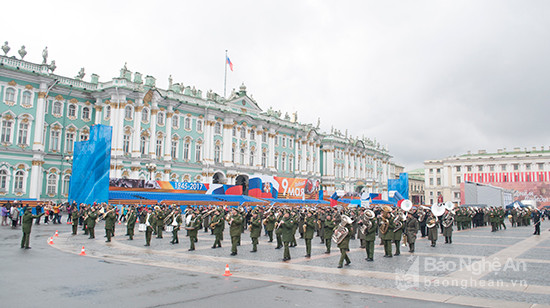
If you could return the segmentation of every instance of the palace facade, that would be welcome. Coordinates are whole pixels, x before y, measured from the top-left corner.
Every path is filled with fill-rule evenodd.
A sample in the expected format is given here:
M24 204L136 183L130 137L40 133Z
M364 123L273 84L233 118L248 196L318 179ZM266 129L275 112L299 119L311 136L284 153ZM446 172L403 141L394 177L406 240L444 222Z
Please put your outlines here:
M99 82L99 76L92 74L90 81L84 81L84 68L73 78L54 75L55 63L46 64L47 53L42 64L33 63L14 57L0 55L0 198L67 201L74 143L88 138L90 127L96 123L113 126L110 178L122 178L236 184L246 186L249 175L257 174L320 180L322 188L329 193L336 190L377 192L386 190L392 167L389 151L374 140L348 136L334 129L330 132L322 132L318 125L299 123L296 113L291 116L269 108L265 112L248 93L244 84L226 99L211 91L205 92L170 80L168 89L156 88L156 78L122 68L118 77L105 82Z

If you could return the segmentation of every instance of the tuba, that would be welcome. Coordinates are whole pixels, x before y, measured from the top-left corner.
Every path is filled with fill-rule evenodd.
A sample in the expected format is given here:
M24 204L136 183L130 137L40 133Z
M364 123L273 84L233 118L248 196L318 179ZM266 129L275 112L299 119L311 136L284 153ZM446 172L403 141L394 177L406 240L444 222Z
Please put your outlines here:
M433 217L431 217L429 221L427 223L427 228L434 228L436 225L438 221L437 218Z
M452 226L454 221L454 217L450 212L443 217L443 221L442 222L443 226L447 228L448 227Z
M341 215L342 222L340 223L336 229L333 234L332 239L335 243L340 244L343 240L349 233L349 231L345 226L349 224L350 225L351 225L353 221L350 217L345 215Z

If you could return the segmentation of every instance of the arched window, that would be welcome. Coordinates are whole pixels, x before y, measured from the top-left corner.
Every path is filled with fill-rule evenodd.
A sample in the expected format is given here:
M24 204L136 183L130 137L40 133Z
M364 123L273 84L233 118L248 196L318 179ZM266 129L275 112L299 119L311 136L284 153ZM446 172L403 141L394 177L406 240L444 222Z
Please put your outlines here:
M202 144L201 143L197 143L196 146L196 150L195 152L196 156L195 158L196 162L200 162L201 160L202 155L201 157Z
M131 133L125 133L123 136L123 151L124 155L129 155L130 153Z
M249 162L250 166L254 166L254 158L255 160L254 154L254 150L251 150L250 153Z
M215 127L215 134L221 134L221 124L220 122L216 122Z
M65 152L73 152L74 146L75 137L75 133L73 132L68 132L70 131L66 132L65 148Z
M50 174L47 179L47 193L48 195L52 195L56 194L57 188L57 176L54 174Z
M199 119L198 121L197 119L197 132L202 132L203 128L203 121Z
M142 155L146 155L147 147L147 137L142 135L140 138L140 152Z
M125 109L125 119L130 120L132 120L133 116L133 111L131 106L126 106Z
M244 139L246 138L246 128L244 127L242 128L241 129L241 138Z
M232 130L232 136L235 137L236 137L236 132L237 130L235 126L234 126Z
M105 114L104 119L109 119L111 115L111 106L109 105L105 107Z
M149 120L149 110L148 108L144 108L142 111L142 117L141 121L144 122L148 122Z
M187 139L184 144L183 159L187 161L189 160L190 154L190 141L191 140Z
M8 176L8 172L5 170L0 170L0 191L5 192L7 191Z
M179 116L177 115L173 115L172 118L172 127L176 129L179 128Z
M163 124L164 126L164 118L165 120L164 114L163 112L159 112L157 115L157 124L162 126Z
M163 139L165 139L161 136L157 136L156 147L156 149L155 153L158 159L159 158L163 156Z
M22 100L21 104L24 106L31 106L31 99L32 95L30 91L25 91L22 96Z
M214 154L214 159L215 163L220 163L221 154L221 150L220 145L216 145L215 147Z
M88 107L84 107L82 110L82 119L86 120L90 120L90 109Z
M6 91L5 101L11 102L15 102L15 90L12 88L7 88Z
M252 130L250 132L250 140L254 140L255 138L255 132L256 131Z
M231 160L234 164L235 162L235 154L236 148L235 150L235 145L233 145L232 148L231 156Z
M261 164L262 168L267 168L267 154L266 152L262 152L261 157Z
M18 139L18 145L26 145L28 142L28 138L29 124L24 122L20 122L19 124Z
M240 153L240 164L243 165L245 164L245 152L244 148L241 148Z
M283 154L282 156L281 163L281 167L282 171L286 171L286 155Z
M274 160L274 167L276 170L280 169L278 167L279 156L276 152Z
M14 188L14 192L23 192L24 178L24 171L20 170L18 170L15 174Z
M177 155L178 141L177 139L172 139L171 148L171 157L174 161L175 160L177 159Z
M289 159L289 171L291 171L291 173L294 169L294 160L292 156L290 156Z
M72 104L70 106L69 104L68 111L68 116L71 117L76 117L76 105Z
M69 193L70 175L65 175L63 178L62 194L64 195L68 195Z
M58 101L55 101L53 105L53 108L52 113L55 115L62 115L62 103Z
M190 130L191 128L191 118L189 117L185 117L184 122L184 129L186 130Z
M52 129L50 133L50 150L55 151L59 151L60 143L60 130L56 130Z

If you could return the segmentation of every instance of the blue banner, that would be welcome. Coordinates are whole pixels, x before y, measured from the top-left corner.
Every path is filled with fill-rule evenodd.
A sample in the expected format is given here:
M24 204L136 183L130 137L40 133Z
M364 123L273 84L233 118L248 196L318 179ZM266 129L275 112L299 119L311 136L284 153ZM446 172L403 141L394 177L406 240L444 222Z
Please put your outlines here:
M69 202L83 203L86 204L108 202L109 192L109 178L111 150L112 127L103 125L95 125L91 127L89 140L75 143L72 172L69 188Z
M399 179L389 179L388 182L388 191L396 191L405 199L409 199L409 188L408 173L400 173L400 175Z

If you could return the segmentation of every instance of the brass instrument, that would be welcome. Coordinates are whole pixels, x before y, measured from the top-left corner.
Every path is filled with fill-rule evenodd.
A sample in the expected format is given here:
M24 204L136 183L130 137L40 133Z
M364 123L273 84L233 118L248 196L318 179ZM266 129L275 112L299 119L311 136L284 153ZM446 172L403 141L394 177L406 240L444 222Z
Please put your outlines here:
M381 219L379 230L381 234L386 234L389 228L389 221L386 217L382 216Z
M347 225L351 225L353 221L350 217L345 215L341 215L342 221L337 227L333 234L332 239L335 243L340 244L343 240L349 233L349 232L348 228L344 227Z
M175 213L175 211L172 211L164 220L164 224L166 224L169 220Z
M443 222L442 220L443 227L447 227L445 228L452 226L454 221L454 214L453 216L450 212L443 217Z
M438 221L438 219L433 217L427 222L427 228L431 228L435 227Z

